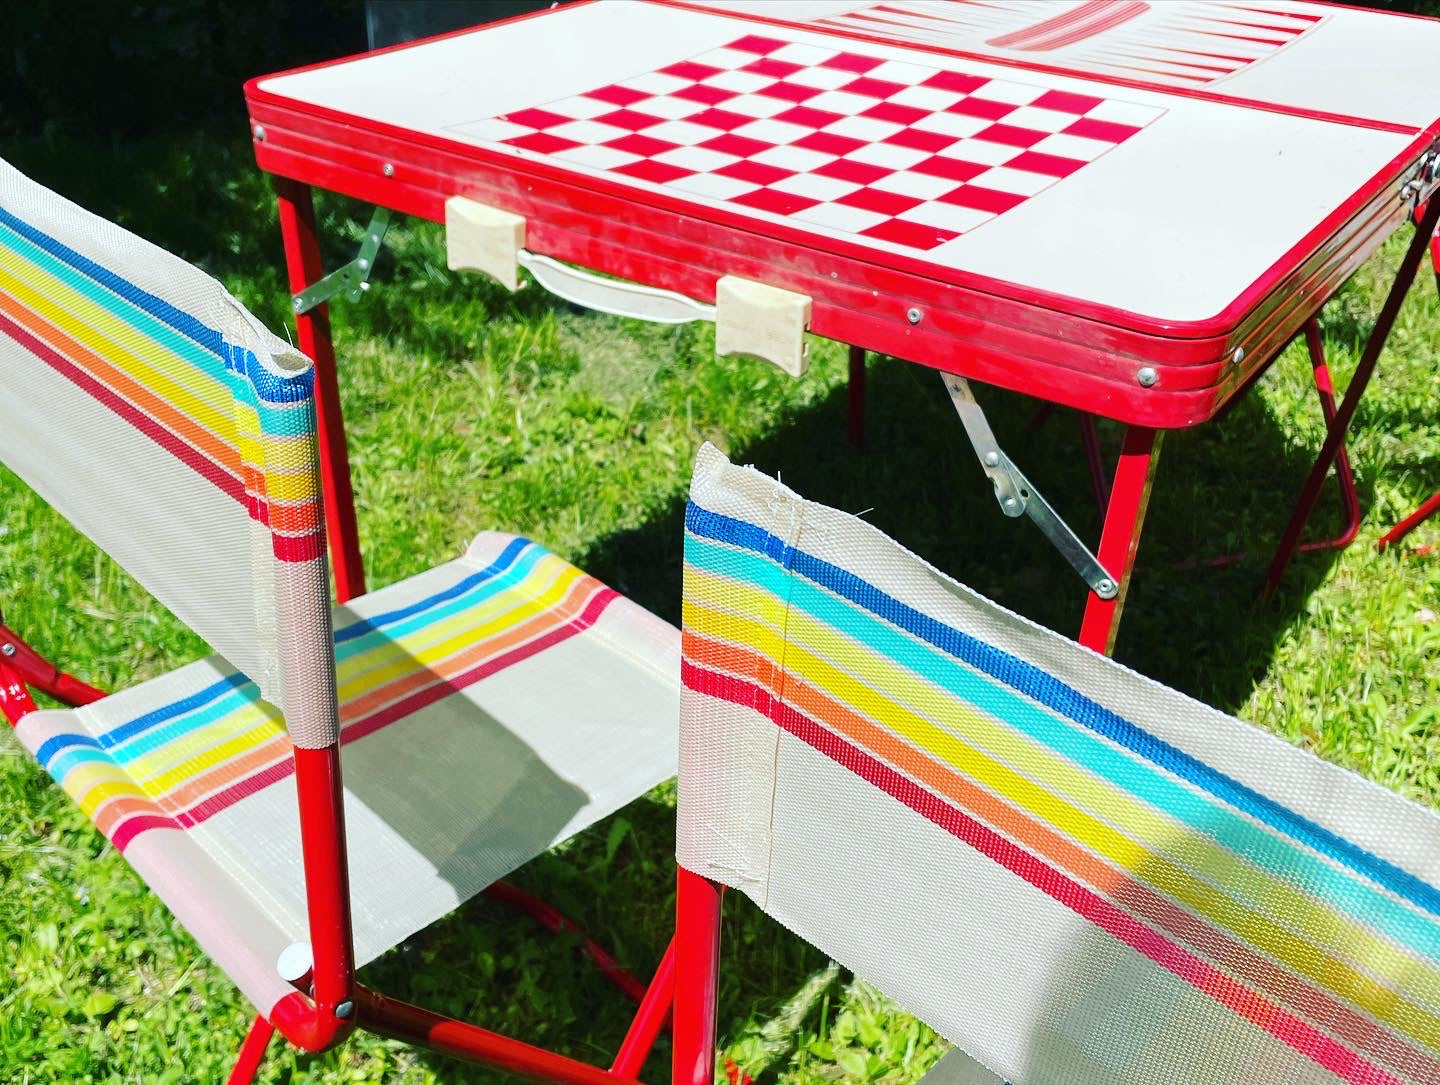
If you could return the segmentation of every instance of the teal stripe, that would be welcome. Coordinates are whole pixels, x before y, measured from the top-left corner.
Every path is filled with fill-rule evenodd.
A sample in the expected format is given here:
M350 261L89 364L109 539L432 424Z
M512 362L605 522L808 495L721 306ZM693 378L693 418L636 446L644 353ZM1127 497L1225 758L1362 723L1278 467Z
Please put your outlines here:
M63 782L65 776L73 770L83 765L98 762L113 763L113 759L103 751L88 747L77 746L69 749L45 766L55 780Z
M383 643L394 641L473 607L496 595L512 589L529 575L540 560L549 553L542 547L533 544L511 567L492 579L484 581L468 592L432 610L424 612L390 627L381 627L360 637L338 643L336 648L337 662L345 661Z
M122 764L130 763L194 730L208 725L259 700L258 688L251 684L247 684L190 714L178 717L160 727L147 731L133 739L115 746L110 752L116 762Z
M1359 880L1272 835L1219 804L1111 746L908 635L753 552L728 549L687 532L685 561L718 576L749 583L801 610L1065 757L1247 860L1428 958L1440 957L1440 930L1429 920Z
M0 221L0 242L21 257L35 264L73 288L130 327L176 355L199 371L227 385L234 397L255 408L263 431L276 436L305 436L314 431L313 414L308 401L296 403L272 403L261 400L250 378L227 368L222 360L201 345L56 257ZM233 405L199 397L228 418L233 412ZM228 441L231 435L219 434Z
M92 279L52 255L0 222L0 241L22 258L34 263L99 305L123 322L140 331L208 376L224 382L226 373L224 363L211 352L136 306L126 301ZM211 404L218 410L227 410L228 404Z

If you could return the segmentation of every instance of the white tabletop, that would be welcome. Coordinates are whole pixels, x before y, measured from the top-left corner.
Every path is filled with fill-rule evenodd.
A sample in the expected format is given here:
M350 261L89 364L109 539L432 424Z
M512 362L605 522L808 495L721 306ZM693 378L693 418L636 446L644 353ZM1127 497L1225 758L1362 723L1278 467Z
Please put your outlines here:
M725 222L777 223L870 250L879 264L895 253L932 269L939 279L964 271L1165 321L1205 320L1223 311L1348 199L1387 172L1440 111L1440 23L1264 0L1248 7L1324 12L1298 35L1206 85L1235 96L1269 96L1295 105L1294 111L1253 108L1158 87L1143 88L778 25L778 16L819 23L874 5L746 0L771 21L617 0L600 0L423 44L261 81L260 91L315 106L620 184L638 193L665 193ZM1034 5L1017 2L1013 18L966 33L1027 45L1008 52L1035 57ZM1141 4L1131 32L1188 10L1197 4ZM1043 51L1046 65L1080 66L1079 42ZM1387 127L1314 119L1305 109L1357 114ZM903 9L934 9L931 0L890 0Z

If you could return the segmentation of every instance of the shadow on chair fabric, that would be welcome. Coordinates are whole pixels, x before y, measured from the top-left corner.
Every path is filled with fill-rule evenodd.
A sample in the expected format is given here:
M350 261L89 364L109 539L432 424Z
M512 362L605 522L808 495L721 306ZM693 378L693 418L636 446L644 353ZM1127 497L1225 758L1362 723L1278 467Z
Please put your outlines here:
M937 1082L1037 1085L1310 1085L1440 1082L1440 821L1432 812L1006 611L934 569L861 520L814 503L707 446L698 456L686 522L682 713L677 850L681 868L678 941L687 947L677 978L676 1082L711 1081L719 885L731 886L967 1051L937 1063Z
M0 701L22 740L256 1006L296 1044L317 1051L340 1039L355 1024L412 1035L453 1028L450 1052L493 1048L493 1035L409 1013L356 987L354 970L546 849L674 774L679 634L677 630L530 540L482 532L460 558L331 610L324 554L311 367L200 271L39 187L0 161L0 458L221 653L73 711L39 711L1 659ZM598 1069L515 1044L505 1050L570 1080L621 1080ZM276 970L279 953L308 942L314 976L303 994Z

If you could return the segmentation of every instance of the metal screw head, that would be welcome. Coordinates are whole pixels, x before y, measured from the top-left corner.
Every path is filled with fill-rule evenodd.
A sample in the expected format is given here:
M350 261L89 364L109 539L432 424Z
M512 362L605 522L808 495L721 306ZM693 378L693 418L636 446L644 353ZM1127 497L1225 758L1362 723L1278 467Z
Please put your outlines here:
M999 462L999 457L998 453L994 451L990 451L985 454L984 459L984 463L988 466L997 466Z
M1112 579L1106 578L1102 578L1096 585L1097 594L1107 598L1115 592L1116 586Z
M388 162L384 164L382 172L387 177L393 177L395 173L395 168L393 164Z
M368 270L370 266L370 261L364 258L359 258L357 261L357 267L362 271Z
M12 657L16 654L17 650L15 645L11 643L5 643L0 648L0 653L7 657Z
M346 1000L338 1004L335 1009L335 1016L342 1019L348 1019L353 1015L355 1008L353 1001Z
M253 129L254 140L263 142L266 138L266 129L261 125L255 125Z
M292 299L292 309L297 312L301 311L304 303L301 297L295 295Z
M1136 376L1137 382L1143 387L1152 387L1157 383L1158 375L1155 369L1147 366L1142 368L1137 371Z
M1232 355L1232 364L1239 365L1247 355L1243 347L1237 347Z
M911 306L906 313L908 322L913 325L919 324L922 319L923 315L920 309Z
M1017 507L1017 501L1013 498L1006 498L1003 506L1007 509L1013 509Z

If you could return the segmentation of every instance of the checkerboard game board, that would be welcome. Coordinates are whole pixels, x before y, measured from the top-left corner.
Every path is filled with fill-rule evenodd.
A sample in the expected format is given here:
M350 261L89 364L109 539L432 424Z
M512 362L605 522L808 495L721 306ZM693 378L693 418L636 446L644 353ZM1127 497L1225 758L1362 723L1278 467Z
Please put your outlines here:
M1041 85L751 35L688 59L568 98L453 127L456 133L620 179L642 182L741 210L926 252L980 227L1072 175L1164 114L1162 107L1051 89Z

